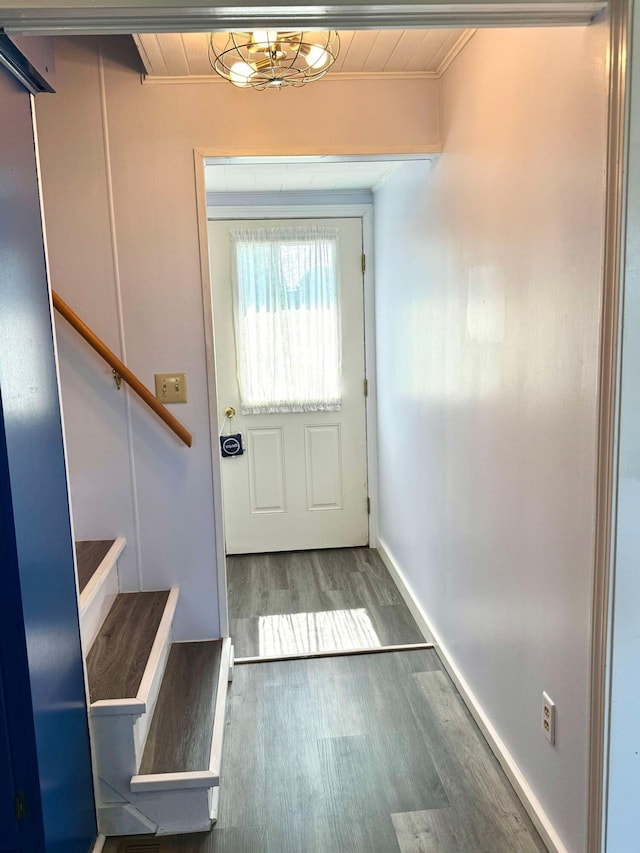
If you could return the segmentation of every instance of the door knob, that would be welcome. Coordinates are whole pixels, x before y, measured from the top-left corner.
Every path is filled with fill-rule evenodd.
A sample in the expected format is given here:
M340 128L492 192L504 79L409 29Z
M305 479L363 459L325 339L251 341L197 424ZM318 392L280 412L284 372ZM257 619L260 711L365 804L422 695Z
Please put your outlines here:
M229 406L225 408L224 413L226 417L226 418L230 419L234 417L236 415L236 411L234 407L230 406Z

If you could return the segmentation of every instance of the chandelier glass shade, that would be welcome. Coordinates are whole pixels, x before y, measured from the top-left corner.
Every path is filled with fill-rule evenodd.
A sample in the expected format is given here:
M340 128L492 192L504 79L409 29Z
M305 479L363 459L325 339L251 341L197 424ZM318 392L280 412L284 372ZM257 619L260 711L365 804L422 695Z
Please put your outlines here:
M211 33L209 48L209 61L215 72L239 88L274 89L290 86L300 86L323 77L337 59L340 45L339 34L335 31L255 31L247 32Z

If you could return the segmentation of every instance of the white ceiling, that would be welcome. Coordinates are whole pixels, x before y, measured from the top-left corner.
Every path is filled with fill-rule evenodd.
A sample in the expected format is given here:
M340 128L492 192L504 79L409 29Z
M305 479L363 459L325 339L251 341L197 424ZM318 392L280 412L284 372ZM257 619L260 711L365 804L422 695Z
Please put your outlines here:
M474 30L433 29L425 30L340 31L341 46L339 56L330 74L334 77L341 75L383 75L429 77L439 77L473 34ZM216 82L221 79L212 71L208 57L209 33L181 33L175 34L141 34L133 36L149 80L181 79L187 81L209 79Z
M264 164L233 164L223 165L207 164L205 168L206 191L215 193L291 192L306 192L344 190L372 190L378 188L398 166L398 161L381 160L371 161L352 161L345 162L285 162Z

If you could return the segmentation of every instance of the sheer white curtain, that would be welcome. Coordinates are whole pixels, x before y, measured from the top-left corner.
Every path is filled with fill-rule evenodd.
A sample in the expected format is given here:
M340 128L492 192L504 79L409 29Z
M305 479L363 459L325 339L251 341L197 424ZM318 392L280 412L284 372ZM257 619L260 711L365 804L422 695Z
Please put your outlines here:
M230 231L232 243L232 275L238 380L243 414L340 410L342 402L340 312L338 269L338 230L332 227L241 228Z

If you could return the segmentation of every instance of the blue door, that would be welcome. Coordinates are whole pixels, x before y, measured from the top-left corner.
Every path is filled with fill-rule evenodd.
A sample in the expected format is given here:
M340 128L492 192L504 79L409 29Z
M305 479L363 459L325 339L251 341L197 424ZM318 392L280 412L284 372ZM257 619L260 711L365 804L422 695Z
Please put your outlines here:
M18 792L16 788L11 756L7 717L5 709L4 690L2 675L0 670L0 823L0 853L17 853L21 848L19 825L16 809L16 805L20 802Z
M45 268L30 100L27 91L0 66L0 418L0 665L3 699L0 714L0 851L27 853L88 853L96 836L96 823L65 463L49 296ZM18 792L21 817L17 819L14 801Z

